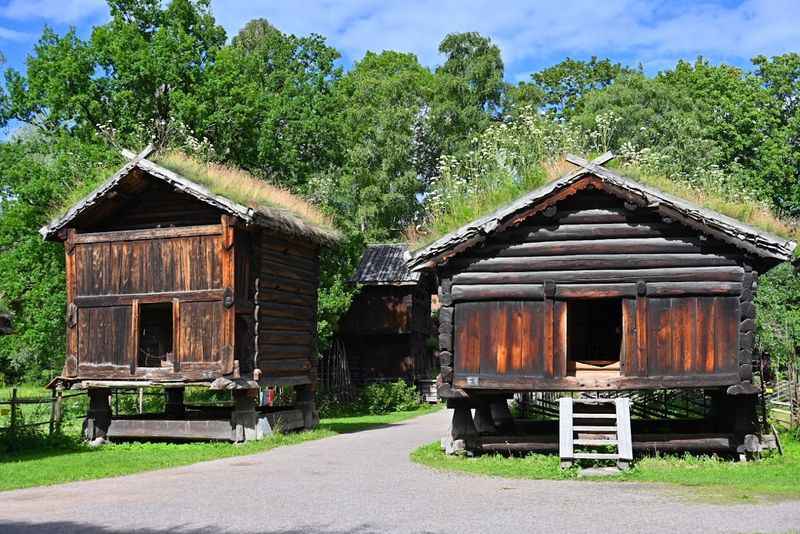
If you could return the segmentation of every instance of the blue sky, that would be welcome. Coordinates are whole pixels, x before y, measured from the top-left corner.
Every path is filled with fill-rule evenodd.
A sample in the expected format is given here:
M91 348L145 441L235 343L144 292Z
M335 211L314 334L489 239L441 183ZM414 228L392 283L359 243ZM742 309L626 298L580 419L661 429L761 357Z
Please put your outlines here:
M391 1L344 0L292 1L270 0L214 0L213 7L216 18L232 36L250 19L262 16L284 31L297 34L320 33L342 53L345 67L368 51L389 49L415 52L422 62L432 67L440 61L436 46L447 32L478 31L489 36L502 48L508 81L527 79L530 73L569 56L574 58L607 57L635 66L641 62L649 74L672 66L680 58L693 59L701 54L715 62L726 62L748 68L750 58L758 54L773 55L800 50L800 0L709 1L587 0L538 1L534 0L413 0ZM25 57L32 49L46 23L62 33L74 25L82 36L87 36L92 26L106 20L109 14L104 0L0 0L0 49L6 57L8 66L23 68Z

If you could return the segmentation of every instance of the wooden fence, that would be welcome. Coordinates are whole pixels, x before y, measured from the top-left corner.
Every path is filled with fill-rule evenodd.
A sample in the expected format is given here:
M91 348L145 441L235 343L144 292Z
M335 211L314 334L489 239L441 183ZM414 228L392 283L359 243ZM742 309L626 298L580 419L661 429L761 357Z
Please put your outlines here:
M765 396L766 405L772 419L778 424L782 426L792 428L800 426L800 383L799 385L796 375L793 381L792 377L781 379L767 385L767 392Z
M0 400L0 415L9 415L9 426L0 427L0 432L18 431L22 429L38 427L47 425L49 434L55 433L60 428L64 418L64 400L75 397L86 396L85 392L66 393L61 389L54 389L50 397L19 397L17 388L12 388L10 400ZM27 415L23 413L23 407L34 405L45 405L49 403L49 419L42 421L28 421Z

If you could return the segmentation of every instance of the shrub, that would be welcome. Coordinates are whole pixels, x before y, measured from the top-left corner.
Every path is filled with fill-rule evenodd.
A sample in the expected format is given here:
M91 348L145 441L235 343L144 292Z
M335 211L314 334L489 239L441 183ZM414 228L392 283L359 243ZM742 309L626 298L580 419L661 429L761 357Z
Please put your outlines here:
M418 392L413 384L408 384L399 378L397 381L389 383L375 383L367 385L362 391L360 395L360 403L366 413L374 415L388 413L394 411L405 411L412 410L418 406L420 402Z

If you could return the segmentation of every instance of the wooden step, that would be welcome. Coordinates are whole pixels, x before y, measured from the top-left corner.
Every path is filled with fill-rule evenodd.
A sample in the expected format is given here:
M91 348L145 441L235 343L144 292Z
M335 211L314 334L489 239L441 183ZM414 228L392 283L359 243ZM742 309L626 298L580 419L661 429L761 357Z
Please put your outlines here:
M612 433L616 433L616 426L602 426L580 425L574 425L572 428L573 432L595 432Z
M615 453L579 453L573 453L573 458L578 459L587 459L610 460L619 460L619 455Z
M573 439L573 445L595 446L614 445L616 446L618 443L618 439Z
M600 404L615 404L616 399L574 399L571 401L575 404L595 405Z
M616 419L617 415L614 413L573 413L573 419Z

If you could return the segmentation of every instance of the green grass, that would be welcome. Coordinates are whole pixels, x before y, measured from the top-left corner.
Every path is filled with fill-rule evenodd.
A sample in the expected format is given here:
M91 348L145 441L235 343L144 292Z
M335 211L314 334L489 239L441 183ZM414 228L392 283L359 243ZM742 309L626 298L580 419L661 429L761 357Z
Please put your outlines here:
M780 456L776 453L757 462L742 463L716 457L678 456L650 457L638 460L629 472L602 480L663 483L689 490L692 496L708 500L724 502L744 502L763 499L800 499L800 442L784 434L784 455ZM523 457L507 457L500 455L485 455L472 458L444 455L438 443L430 443L411 452L411 460L435 469L461 472L474 475L526 479L552 480L577 478L578 469L560 470L559 459L556 455L531 454Z
M275 448L333 436L342 433L361 431L392 424L438 410L439 406L423 406L416 410L369 416L323 419L317 429L296 433L274 435L266 439L238 445L208 442L196 443L133 443L108 444L96 449L89 448L78 437L79 426L71 426L67 435L59 438L45 440L37 445L12 455L0 456L0 491L68 482L118 476L159 469L181 466L209 460L260 453Z

